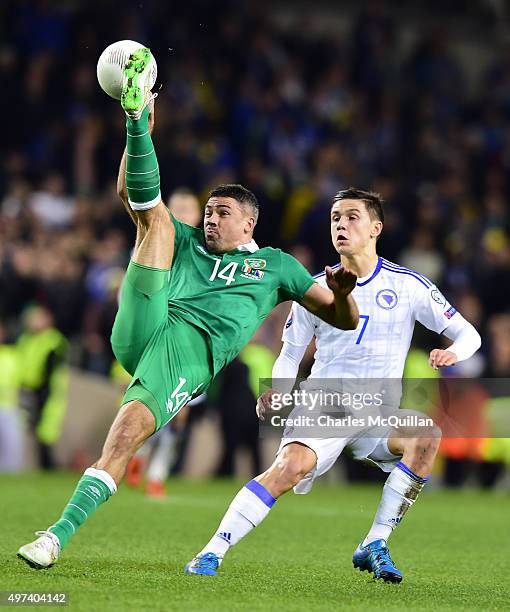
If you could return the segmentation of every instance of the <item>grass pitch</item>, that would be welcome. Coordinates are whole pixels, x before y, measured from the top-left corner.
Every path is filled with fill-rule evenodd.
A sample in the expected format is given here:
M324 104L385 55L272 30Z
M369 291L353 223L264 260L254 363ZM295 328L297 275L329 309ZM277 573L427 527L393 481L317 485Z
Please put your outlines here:
M264 523L228 554L218 577L183 575L183 567L208 540L230 501L242 483L229 481L202 482L173 480L167 501L152 500L124 487L92 517L69 544L59 562L51 570L32 570L15 556L19 546L32 539L34 530L43 529L56 519L75 486L78 476L67 474L46 475L34 474L12 477L0 476L0 511L2 530L0 541L0 590L69 592L69 610L265 611L374 610L508 610L510 606L510 496L506 492L426 491L391 538L391 554L405 577L400 586L377 582L352 567L351 554L370 525L380 496L381 486L344 486L316 485L309 496L288 495L280 500Z

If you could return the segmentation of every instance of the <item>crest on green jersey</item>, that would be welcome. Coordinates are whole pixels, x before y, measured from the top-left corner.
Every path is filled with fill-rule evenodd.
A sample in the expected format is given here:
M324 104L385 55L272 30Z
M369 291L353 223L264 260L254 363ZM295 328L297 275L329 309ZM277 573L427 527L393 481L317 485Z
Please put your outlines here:
M244 264L242 268L242 272L241 276L245 278L260 280L264 277L264 272L261 270L266 267L266 260L257 258L248 258L244 260Z
M264 276L264 271L260 270L254 270L250 269L250 271L245 270L245 268L243 265L243 273L240 275L243 277L249 279L261 280Z
M258 258L248 258L244 260L243 272L244 271L259 270L264 269L266 266L266 260ZM248 269L244 270L244 268ZM248 270L249 267L250 270Z

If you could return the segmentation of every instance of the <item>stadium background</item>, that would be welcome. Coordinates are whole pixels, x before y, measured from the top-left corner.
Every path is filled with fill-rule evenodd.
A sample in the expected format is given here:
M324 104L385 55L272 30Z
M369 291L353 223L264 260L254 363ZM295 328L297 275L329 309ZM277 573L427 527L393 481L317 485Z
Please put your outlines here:
M208 189L221 182L240 181L256 193L263 207L255 236L259 244L285 248L301 259L313 273L337 259L329 240L328 210L333 193L351 185L378 190L387 201L385 230L379 246L383 255L429 276L480 331L484 340L482 350L461 372L469 376L507 376L510 372L510 250L508 228L510 81L510 47L505 44L506 24L504 3L471 2L469 11L458 14L464 3L450 0L430 13L422 2L408 3L404 12L391 2L345 3L341 11L326 2L310 8L288 4L203 2L167 5L155 2L127 3L120 15L114 2L91 3L11 2L3 5L0 69L10 94L2 129L4 148L0 169L0 312L7 341L15 341L26 327L27 305L42 304L53 314L55 325L69 341L70 365L108 378L113 374L109 335L116 309L118 287L134 240L134 229L116 194L116 174L125 139L123 115L117 104L100 91L95 76L96 59L107 44L122 37L149 42L159 64L156 141L164 197L183 185L196 193L203 204ZM277 354L285 309L280 309L257 336L257 342ZM233 414L252 431L252 407L227 384L228 401L218 397L219 407L234 403ZM88 382L74 372L81 382L72 397L85 398ZM431 348L437 341L427 336L416 341L423 348ZM81 462L68 451L61 460ZM105 428L113 413L111 409L101 421ZM57 424L47 439L59 437Z
M161 89L157 104L156 145L165 199L177 188L188 187L204 202L207 190L220 182L239 181L254 191L262 203L256 241L290 250L314 273L337 259L329 241L328 211L333 193L351 185L378 190L387 201L385 230L379 246L382 255L430 276L482 334L483 346L479 354L454 372L465 377L510 375L510 257L508 199L510 184L510 46L508 42L508 10L504 2L465 2L449 0L440 3L408 2L404 11L398 2L357 2L300 4L281 2L125 2L121 13L116 2L85 3L76 1L63 4L41 0L2 3L0 73L7 92L4 98L0 182L0 342L12 348L30 325L52 326L34 306L44 306L64 338L53 356L71 366L71 382L60 381L62 394L46 424L20 414L37 429L36 436L51 448L57 441L56 463L79 468L91 460L115 411L121 383L112 364L109 335L116 309L117 293L134 239L134 229L116 194L116 177L125 137L123 115L117 104L100 91L94 71L100 51L112 41L128 38L149 44L157 59ZM208 425L192 446L200 452L216 448L207 467L184 461L184 473L233 473L233 448L245 444L253 450L255 421L248 383L267 371L279 347L285 307L271 316L231 376L213 393L204 418ZM3 366L3 413L18 411L20 402L13 399L14 380L22 386L52 385L26 380L30 365L30 343L12 376ZM470 445L444 452L455 459L451 482L463 482L471 458L478 465L484 457ZM495 483L505 461L503 453L481 477L482 484ZM414 345L428 351L438 340L419 331ZM241 460L236 471L251 472L255 467ZM78 417L74 424L64 416L66 405ZM23 451L32 463L38 454ZM41 461L49 460L43 447Z

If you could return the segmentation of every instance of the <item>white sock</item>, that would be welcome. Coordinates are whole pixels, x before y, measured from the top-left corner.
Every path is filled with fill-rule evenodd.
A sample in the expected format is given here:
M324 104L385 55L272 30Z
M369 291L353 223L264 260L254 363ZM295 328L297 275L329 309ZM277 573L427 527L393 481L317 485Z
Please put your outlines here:
M147 471L147 477L149 481L158 481L162 482L166 481L174 454L176 435L172 429L167 426L160 430L160 435L157 441L156 447L150 461Z
M221 560L230 547L237 543L266 517L276 500L262 485L255 480L251 480L240 490L231 503L218 528L217 532L199 554L214 552Z
M117 486L113 478L109 473L104 470L99 469L90 467L84 471L84 476L91 476L96 478L100 480L106 484L110 491L112 495L117 491Z
M401 521L403 516L413 504L428 478L422 478L413 473L404 463L399 462L390 474L384 486L381 500L372 527L361 545L364 546L374 541L381 539L387 541L392 531Z

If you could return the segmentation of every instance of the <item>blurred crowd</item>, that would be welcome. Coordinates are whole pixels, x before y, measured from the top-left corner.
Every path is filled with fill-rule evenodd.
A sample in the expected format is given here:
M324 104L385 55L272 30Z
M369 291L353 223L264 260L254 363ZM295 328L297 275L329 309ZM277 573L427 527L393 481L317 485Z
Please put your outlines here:
M329 207L334 193L351 185L380 192L386 200L386 223L379 252L430 277L482 333L483 350L464 372L470 376L510 376L510 217L507 203L510 192L510 47L493 48L493 59L474 85L469 85L464 64L453 50L449 32L439 26L422 30L409 50L402 52L402 31L385 2L360 2L346 36L312 27L298 15L284 29L271 19L271 3L198 1L176 5L149 0L122 3L102 1L100 19L93 3L22 0L2 3L0 62L1 81L9 84L2 131L3 154L0 160L0 316L10 341L23 331L23 312L33 303L47 307L55 326L69 342L69 361L82 368L109 376L112 364L109 336L117 305L117 293L134 239L134 228L116 193L116 177L125 139L124 118L118 104L100 90L94 73L98 56L109 43L126 37L148 44L157 58L159 75L155 140L165 198L184 185L203 201L208 189L221 182L240 182L255 192L262 206L255 237L259 244L289 249L315 273L337 258L329 240ZM261 334L263 344L276 351L281 330L274 324Z

